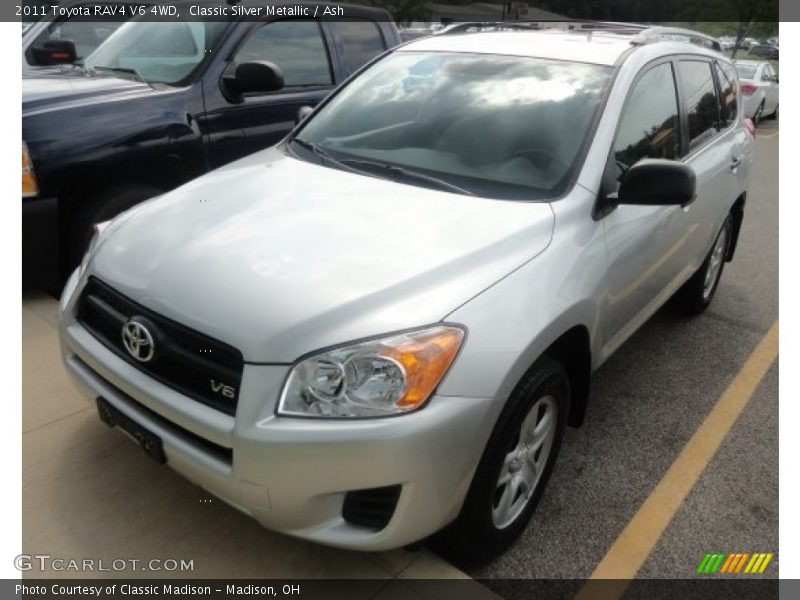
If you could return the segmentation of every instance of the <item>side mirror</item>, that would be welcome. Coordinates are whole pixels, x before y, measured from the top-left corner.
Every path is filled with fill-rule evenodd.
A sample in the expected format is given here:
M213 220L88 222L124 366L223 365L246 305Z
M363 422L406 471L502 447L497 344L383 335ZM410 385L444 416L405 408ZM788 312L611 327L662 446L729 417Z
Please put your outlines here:
M224 78L225 84L230 91L237 95L254 92L270 92L279 90L285 85L282 70L276 64L266 61L254 61L239 64L235 70L235 74Z
M309 116L313 110L313 107L305 105L299 108L296 118L296 124L298 124L305 120Z
M693 169L684 163L661 159L644 159L629 168L622 177L616 201L620 204L643 205L677 205L686 206L694 201L696 194L696 178Z
M35 46L32 48L33 58L37 65L50 65L74 63L77 59L77 54L74 42L67 40L58 40L52 39L46 41L40 46Z

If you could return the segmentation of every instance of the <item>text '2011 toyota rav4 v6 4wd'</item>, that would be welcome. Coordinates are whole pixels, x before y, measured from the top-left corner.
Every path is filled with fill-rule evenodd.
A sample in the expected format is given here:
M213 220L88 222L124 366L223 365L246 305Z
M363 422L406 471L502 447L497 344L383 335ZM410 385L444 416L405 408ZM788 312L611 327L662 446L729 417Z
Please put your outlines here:
M499 551L520 533L534 510L553 467L565 427L582 422L590 374L669 298L693 314L707 307L737 243L754 143L741 113L735 71L729 60L710 48L646 31L633 36L606 33L506 32L440 35L412 42L381 57L331 95L283 142L202 177L99 226L84 260L67 284L59 309L65 366L97 402L103 419L128 431L153 456L272 529L334 546L372 550L403 546L443 529L443 536L472 556Z

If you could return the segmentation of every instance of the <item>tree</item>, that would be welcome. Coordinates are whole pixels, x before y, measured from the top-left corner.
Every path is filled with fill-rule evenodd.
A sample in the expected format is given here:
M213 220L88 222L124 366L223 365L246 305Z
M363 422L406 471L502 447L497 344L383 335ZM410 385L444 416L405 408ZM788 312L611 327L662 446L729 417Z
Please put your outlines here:
M684 8L677 13L678 19L690 21L711 21L726 22L733 28L729 33L735 37L734 58L742 40L750 36L769 35L777 29L778 13L778 0L710 0L701 5L695 0L683 0Z

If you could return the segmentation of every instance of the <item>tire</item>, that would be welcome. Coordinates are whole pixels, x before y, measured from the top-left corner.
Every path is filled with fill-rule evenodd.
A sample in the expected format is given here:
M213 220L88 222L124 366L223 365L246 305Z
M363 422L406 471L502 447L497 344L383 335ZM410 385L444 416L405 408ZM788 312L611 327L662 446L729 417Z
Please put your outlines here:
M766 119L775 120L778 118L778 105L776 105L775 110L770 114L762 118Z
M673 298L673 305L682 312L691 315L697 315L705 311L712 301L722 275L730 246L733 231L732 218L728 215L717 236L713 245L700 268L678 291Z
M462 509L457 519L437 536L434 543L457 562L471 564L482 562L503 551L515 541L524 530L536 508L553 469L560 447L568 417L570 398L570 386L566 371L559 363L547 357L542 357L528 372L512 394L499 417L479 463ZM521 436L523 426L529 435ZM523 482L527 479L529 486L527 492ZM538 443L529 441L540 436ZM537 437L536 430L544 427ZM501 485L501 478L509 480Z
M763 99L757 108L751 120L752 120L754 127L758 127L759 124L763 117L763 111L765 105Z
M62 257L66 257L62 264L62 278L66 278L80 262L91 238L94 225L112 218L141 202L162 193L161 189L146 184L130 184L116 186L99 191L82 202L75 208L70 217L66 248L62 248Z

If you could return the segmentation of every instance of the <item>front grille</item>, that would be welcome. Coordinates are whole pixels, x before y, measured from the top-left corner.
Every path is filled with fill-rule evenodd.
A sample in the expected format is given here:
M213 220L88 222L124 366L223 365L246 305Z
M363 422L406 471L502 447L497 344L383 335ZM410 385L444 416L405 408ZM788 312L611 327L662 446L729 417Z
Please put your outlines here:
M235 414L243 367L243 356L237 349L186 327L154 312L134 302L92 276L88 281L78 303L77 320L100 341L107 347L129 363L171 388L202 403L231 415ZM149 362L141 362L133 358L123 344L122 331L123 325L134 316L147 323L153 337L156 354Z
M401 490L401 485L394 485L385 487L359 490L347 492L344 500L342 512L343 519L348 523L365 527L376 530L381 530L386 527L392 518Z

